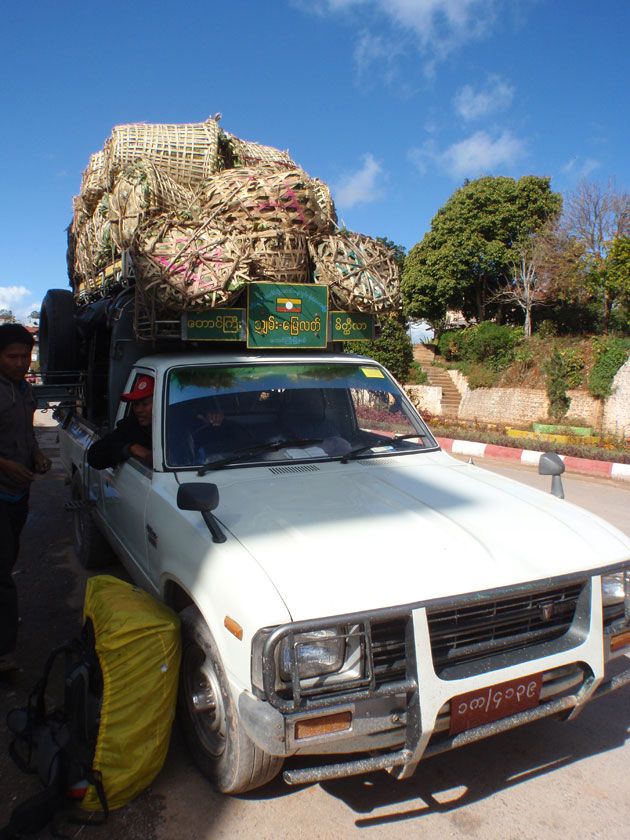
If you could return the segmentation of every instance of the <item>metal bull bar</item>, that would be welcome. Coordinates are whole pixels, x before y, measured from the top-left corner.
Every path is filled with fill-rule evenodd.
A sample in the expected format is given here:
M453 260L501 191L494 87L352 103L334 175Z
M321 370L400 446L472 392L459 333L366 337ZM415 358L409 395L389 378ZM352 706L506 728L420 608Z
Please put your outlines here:
M414 715L408 727L407 745L403 749L347 762L342 762L325 766L284 771L283 776L286 783L292 785L312 783L364 774L373 771L408 766L414 757L413 740L419 737L417 723ZM428 757L442 753L544 718L556 714L569 711L579 705L580 699L577 693L542 704L539 706L458 734L437 744L428 746L422 757ZM589 701L606 695L622 687L630 684L630 668L601 683L590 697Z

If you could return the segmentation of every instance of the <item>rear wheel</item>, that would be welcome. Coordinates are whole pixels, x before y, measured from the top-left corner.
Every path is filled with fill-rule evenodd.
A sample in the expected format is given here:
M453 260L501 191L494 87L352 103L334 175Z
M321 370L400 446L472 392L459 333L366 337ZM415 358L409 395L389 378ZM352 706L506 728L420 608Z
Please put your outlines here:
M232 794L242 793L264 785L276 776L282 767L283 759L265 753L248 737L239 719L238 714L213 637L197 608L192 605L180 613L182 629L182 656L178 705L179 719L186 742L196 764L220 792Z
M98 569L111 564L115 561L115 556L110 546L94 522L89 508L84 504L82 483L79 474L75 473L71 485L71 493L72 501L78 504L73 511L73 542L75 553L80 565L86 569Z

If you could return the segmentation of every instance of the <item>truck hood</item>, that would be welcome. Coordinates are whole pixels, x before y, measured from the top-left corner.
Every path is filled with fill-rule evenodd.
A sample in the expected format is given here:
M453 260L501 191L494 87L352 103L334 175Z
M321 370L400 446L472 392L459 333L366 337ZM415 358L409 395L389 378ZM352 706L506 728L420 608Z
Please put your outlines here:
M604 567L630 558L630 539L604 521L566 501L437 452L352 462L299 465L287 467L241 469L211 474L221 493L216 517L262 567L282 597L294 621L388 607L501 587Z

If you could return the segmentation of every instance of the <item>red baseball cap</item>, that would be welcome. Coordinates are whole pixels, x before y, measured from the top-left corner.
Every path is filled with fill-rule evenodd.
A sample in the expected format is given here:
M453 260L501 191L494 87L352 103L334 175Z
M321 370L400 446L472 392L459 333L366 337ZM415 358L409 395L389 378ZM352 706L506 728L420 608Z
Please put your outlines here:
M146 375L140 375L137 378L132 388L129 392L121 394L121 400L126 402L137 401L152 396L154 392L154 381L153 377Z

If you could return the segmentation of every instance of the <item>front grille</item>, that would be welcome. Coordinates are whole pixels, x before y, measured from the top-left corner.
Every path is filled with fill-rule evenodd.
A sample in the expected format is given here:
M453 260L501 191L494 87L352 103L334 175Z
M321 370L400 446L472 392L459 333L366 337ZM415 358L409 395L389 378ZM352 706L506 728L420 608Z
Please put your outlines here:
M444 668L533 646L559 638L567 632L573 620L578 599L585 583L579 582L571 585L453 608L428 610L428 618L434 666L438 674Z
M376 686L402 679L406 677L406 655L405 636L406 622L403 618L385 622L371 622L372 655L374 679Z

